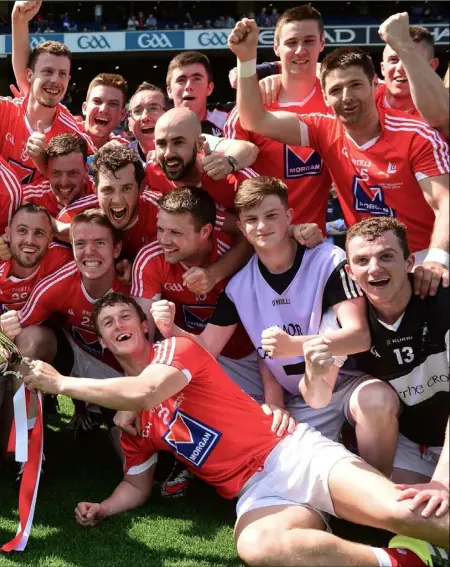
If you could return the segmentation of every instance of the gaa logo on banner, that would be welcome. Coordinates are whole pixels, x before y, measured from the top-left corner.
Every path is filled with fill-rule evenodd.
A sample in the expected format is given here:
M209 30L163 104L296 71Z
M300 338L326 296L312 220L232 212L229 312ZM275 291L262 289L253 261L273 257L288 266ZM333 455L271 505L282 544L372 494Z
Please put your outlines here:
M102 34L90 33L86 33L82 34L76 33L65 34L64 39L65 44L74 52L108 52L123 51L125 48L125 42L124 33L107 32Z
M64 42L64 34L31 34L29 40L30 44L30 48L33 49L38 45L45 41L50 40L60 42ZM0 50L0 53L5 53L9 54L12 53L12 36L7 34L4 38L4 49Z
M153 32L126 32L126 50L180 50L184 49L184 31L160 32L157 31Z
M232 29L224 29L220 31L194 31L192 30L186 31L186 40L185 38L186 49L199 49L203 50L208 49L227 49L228 47L227 41Z

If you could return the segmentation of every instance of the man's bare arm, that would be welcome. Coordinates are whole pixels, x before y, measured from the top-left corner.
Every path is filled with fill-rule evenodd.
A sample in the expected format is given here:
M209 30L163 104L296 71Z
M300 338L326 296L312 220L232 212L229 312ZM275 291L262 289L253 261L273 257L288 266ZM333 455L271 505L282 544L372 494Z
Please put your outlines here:
M29 23L38 12L42 3L41 1L30 1L28 2L15 2L13 9L11 18L12 22L12 64L17 84L20 90L26 95L30 89L30 85L28 81L26 72L31 51L29 40Z
M240 170L251 166L257 159L259 151L258 147L249 141L224 138L216 145L215 151L219 152L227 156L233 157L237 161L236 170Z

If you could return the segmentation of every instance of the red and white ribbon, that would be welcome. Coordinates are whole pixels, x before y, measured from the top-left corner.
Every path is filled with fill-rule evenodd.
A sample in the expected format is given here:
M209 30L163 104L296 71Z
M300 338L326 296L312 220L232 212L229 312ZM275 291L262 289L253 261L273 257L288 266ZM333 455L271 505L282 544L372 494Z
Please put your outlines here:
M19 494L19 526L15 537L0 548L3 552L18 551L23 551L27 544L31 530L34 514L43 456L43 419L42 396L41 392L37 392L37 405L38 413L37 418L31 430L30 438L28 440L28 421L27 417L30 399L30 393L22 383L13 400L14 406L14 419L8 446L8 450L14 450L16 461L25 463L22 476Z

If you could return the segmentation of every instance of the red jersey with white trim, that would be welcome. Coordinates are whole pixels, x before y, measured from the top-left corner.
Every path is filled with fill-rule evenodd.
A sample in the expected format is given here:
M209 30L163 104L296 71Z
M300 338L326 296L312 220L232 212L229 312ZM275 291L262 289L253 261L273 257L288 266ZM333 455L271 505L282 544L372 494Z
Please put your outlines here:
M387 100L386 95L386 83L379 83L375 92L375 100L377 107L385 109L392 109ZM411 115L411 117L420 118L418 119L423 120L423 119L416 107L412 106L410 109L402 111Z
M108 139L107 143L111 141L116 141L122 144L127 145L129 144L129 141L125 138L112 132L111 132ZM85 123L84 117L79 115L75 115L77 116L73 116L75 120L75 121L82 131L87 133L89 136L89 134L86 128ZM94 144L93 140L91 138L91 141L95 148L95 150L99 149Z
M331 176L318 152L312 148L297 146L289 146L249 131L242 127L237 106L230 114L224 129L225 138L244 140L254 143L259 149L258 157L252 167L261 175L279 178L285 183L288 189L289 204L294 210L293 224L316 222L325 235L326 210L331 184ZM320 82L317 78L315 87L308 97L301 102L285 103L276 103L266 108L271 111L283 111L306 114L318 112L326 114L330 112L324 101Z
M28 202L37 205L44 206L52 217L56 218L64 208L58 202L52 190L50 181L47 178L40 183L25 185L23 187L23 194L22 201L23 203ZM86 174L86 182L84 196L95 194L95 188L92 179Z
M34 288L21 312L20 324L24 327L39 324L49 319L52 315L57 314L63 317L62 327L67 330L77 344L86 352L112 367L121 370L120 366L114 356L100 345L91 317L92 309L97 299L91 298L86 290L75 262L69 262L60 269L44 279ZM130 286L122 283L115 279L112 286L111 291L117 291L129 296Z
M21 205L22 199L22 188L15 173L6 161L0 155L0 233L4 235L5 229L9 224L12 216L16 209Z
M124 253L134 257L142 246L146 244L155 238L157 230L156 226L158 210L158 200L161 195L153 191L145 190L140 194L138 204L138 216L133 225L122 231L123 241L123 249ZM91 195L80 199L63 209L58 216L58 220L64 223L71 223L72 220L78 213L91 208L99 207L98 199L96 195Z
M259 176L252 168L246 168L227 176L226 178L216 181L212 179L205 173L204 173L198 186L209 193L216 203L228 209L233 209L234 195L240 183L246 179ZM151 189L165 193L169 192L177 186L174 182L169 180L165 175L163 171L157 163L150 161L146 165L146 180Z
M175 321L176 325L185 330L194 334L200 334L206 326L215 308L219 294L226 286L228 279L220 281L208 294L196 295L183 285L183 274L190 268L182 262L174 264L165 261L163 250L156 241L142 248L138 254L133 265L131 296L152 299L157 295L161 298L172 302L176 305ZM253 352L254 348L243 327L240 323L221 353L224 356L239 360ZM215 262L232 247L232 239L225 233L214 233L212 237L213 243L209 264Z
M422 120L415 119L404 112L379 108L379 112L382 134L360 147L347 134L340 120L334 116L314 115L299 115L302 143L315 148L322 156L331 173L348 227L369 216L395 216L408 227L408 239L412 252L428 248L435 219L434 212L427 203L419 183L421 179L449 174L448 146L443 137Z
M226 374L212 356L192 339L183 337L174 337L151 346L150 364L171 366L184 374L189 383L179 392L151 410L140 413L142 436L131 436L122 432L121 443L125 457L124 470L128 475L138 474L151 466L154 454L160 450L170 452L197 476L214 486L223 498L233 498L238 495L245 483L254 473L263 469L265 460L271 451L284 437L278 438L271 430L272 417L264 414L259 405L239 388Z
M28 139L33 132L26 115L26 109L29 97L22 98L0 97L0 154L10 165L15 172L20 183L25 184L35 183L45 176L37 169L34 162L27 154L26 147ZM88 143L89 152L94 153L95 149L89 137L68 110L61 104L57 104L54 118L50 127L45 132L48 143L56 135L64 133L73 133L83 136Z
M39 281L51 274L73 259L72 249L57 243L51 243L45 255L33 274L25 278L18 278L10 274L12 261L0 262L0 305L2 313L9 310L20 310L25 304L31 292Z

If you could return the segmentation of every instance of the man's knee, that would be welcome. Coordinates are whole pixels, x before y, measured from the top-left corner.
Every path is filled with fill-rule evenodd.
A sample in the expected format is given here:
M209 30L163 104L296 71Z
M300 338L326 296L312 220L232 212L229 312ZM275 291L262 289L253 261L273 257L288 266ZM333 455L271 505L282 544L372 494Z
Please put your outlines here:
M16 344L23 356L30 358L43 360L47 362L51 362L55 356L57 351L57 343L56 336L53 330L44 326L30 326L22 329L16 340Z
M239 557L244 563L252 567L262 567L268 565L272 565L271 558L273 554L272 535L266 532L268 530L261 530L251 527L246 527L239 535L236 541L236 546Z
M378 423L386 423L389 417L397 419L400 408L400 402L397 393L390 385L378 380L371 380L360 385L353 393L350 400L350 411L355 422L360 422L364 420L374 421ZM383 421L376 421L379 419Z

